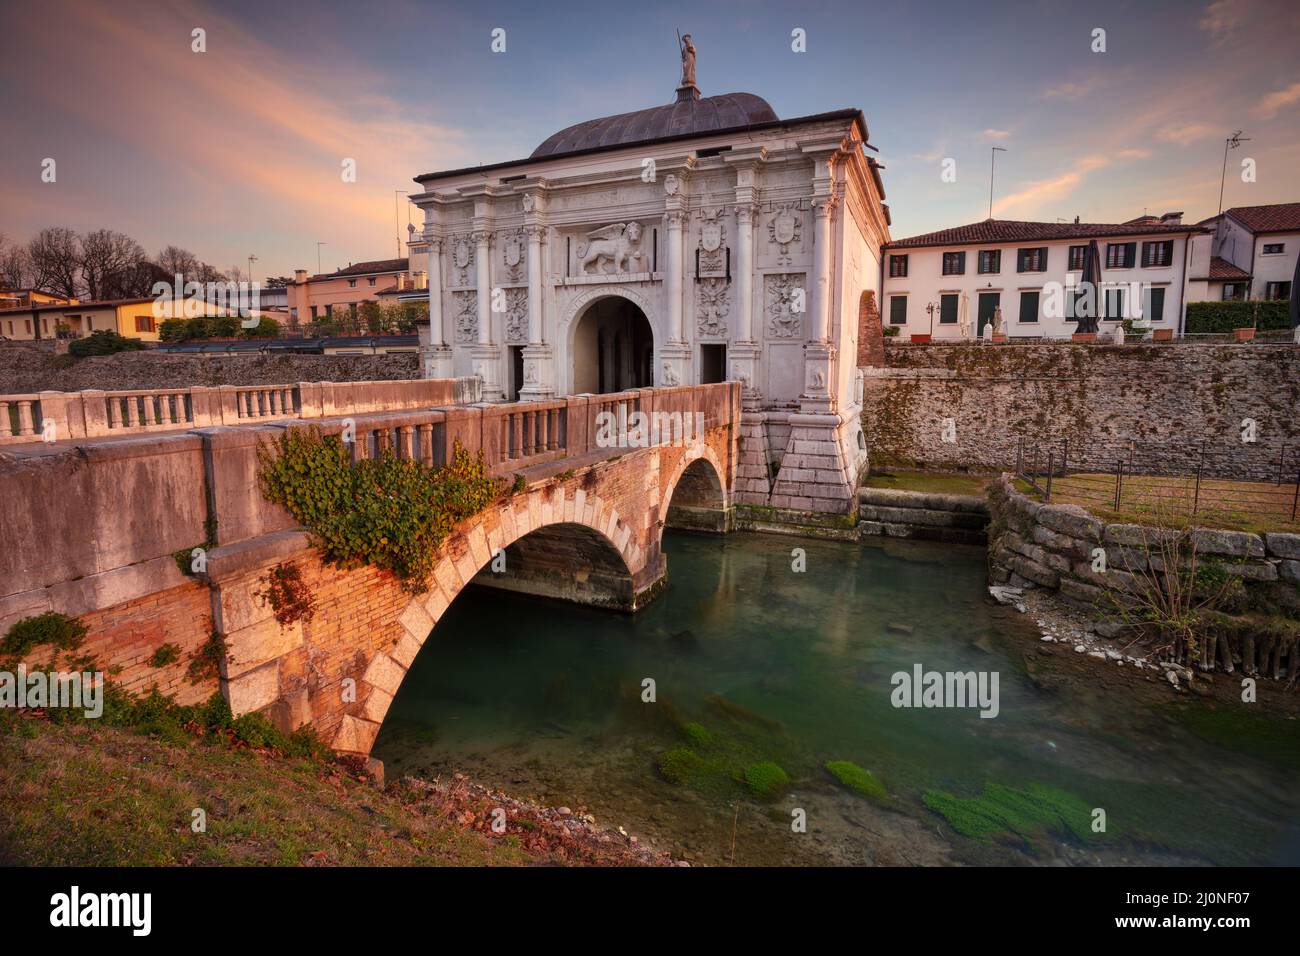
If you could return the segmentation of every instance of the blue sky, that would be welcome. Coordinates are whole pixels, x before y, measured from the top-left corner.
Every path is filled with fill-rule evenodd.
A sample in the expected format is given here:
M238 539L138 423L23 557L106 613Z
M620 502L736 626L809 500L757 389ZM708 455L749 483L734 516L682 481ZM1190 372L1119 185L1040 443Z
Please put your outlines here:
M745 90L765 97L782 118L859 106L880 152L896 238L986 217L990 146L999 145L995 213L998 218L1118 220L1175 209L1199 219L1216 212L1224 136L1241 127L1252 140L1231 155L1226 205L1300 200L1300 5L1279 0L1219 0L1215 2L833 3L612 4L204 2L17 0L0 9L0 115L7 133L0 144L0 232L21 241L43 225L120 229L154 251L173 241L224 269L257 254L259 276L315 267L318 239L324 268L395 254L394 190L415 189L410 178L425 171L521 158L555 130L580 120L669 102L678 79L675 28L692 33L699 50L698 80L704 95ZM338 174L341 156L358 160L358 183L343 185ZM1257 163L1258 181L1241 183L1237 163L1247 155ZM39 182L44 157L58 160L58 182ZM206 29L208 53L190 52L190 30ZM791 52L791 29L807 31L807 53ZM506 30L506 53L489 49L494 28ZM939 178L944 158L956 160L957 182ZM1091 51L1093 29L1106 30L1106 52Z

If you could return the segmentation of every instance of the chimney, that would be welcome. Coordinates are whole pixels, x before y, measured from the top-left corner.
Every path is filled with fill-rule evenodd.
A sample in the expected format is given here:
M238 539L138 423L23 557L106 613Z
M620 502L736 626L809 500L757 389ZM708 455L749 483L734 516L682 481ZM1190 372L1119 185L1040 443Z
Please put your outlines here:
M418 290L427 290L428 286L428 275L427 271L417 271L414 276L414 288Z
M1081 216L1077 215L1074 218L1074 224L1080 224L1080 217Z
M305 282L307 280L308 272L304 269L296 269L294 272L294 281L297 283Z
M1180 211L1176 212L1167 212L1160 217L1161 224L1174 225L1182 225L1182 220L1183 212Z

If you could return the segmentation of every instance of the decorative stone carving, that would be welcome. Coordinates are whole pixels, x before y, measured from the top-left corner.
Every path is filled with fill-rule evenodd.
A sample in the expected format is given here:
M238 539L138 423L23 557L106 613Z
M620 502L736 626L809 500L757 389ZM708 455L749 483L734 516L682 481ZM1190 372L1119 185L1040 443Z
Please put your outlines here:
M668 174L664 180L664 190L667 196L676 196L680 190L680 181L675 174Z
M477 293L474 291L456 291L452 293L455 316L454 323L456 339L458 343L472 344L478 340Z
M522 229L507 234L501 243L502 251L502 259L509 281L514 282L522 281L525 267L526 245L526 236Z
M536 199L531 193L525 193L521 200L523 212L528 213L533 212L536 207Z
M539 380L538 363L532 359L524 362L524 383L531 385L537 384Z
M697 285L697 331L700 336L715 337L726 337L729 332L726 321L730 311L729 284L722 278L708 278L700 281Z
M807 293L804 274L771 274L765 277L765 308L768 319L768 338L791 339L802 338L803 318L806 311Z
M769 240L779 249L778 260L779 265L792 265L791 246L801 241L802 217L797 200L776 205L774 213L768 224Z
M505 294L505 334L507 342L513 344L527 343L529 330L528 321L528 305L527 290L522 288L511 288L503 290Z
M453 285L460 286L468 286L473 284L473 272L476 261L476 250L474 242L469 235L458 235L449 238L450 252L449 261L453 275Z
M741 382L744 389L749 389L750 385L749 376L745 374L740 363L733 361L730 366L730 379Z
M643 229L638 222L613 224L588 233L578 244L577 250L580 274L589 275L588 267L594 264L598 274L603 270L603 259L612 264L616 273L639 272L643 254L639 247ZM627 268L629 259L636 265L631 269Z
M687 87L696 85L696 50L690 34L686 34L680 39L681 47L682 71L681 86Z
M680 385L680 379L671 362L665 361L663 364L662 385L666 387L675 387Z
M701 210L700 252L699 263L700 270L704 272L721 272L725 267L725 217L723 207L710 209L706 208Z

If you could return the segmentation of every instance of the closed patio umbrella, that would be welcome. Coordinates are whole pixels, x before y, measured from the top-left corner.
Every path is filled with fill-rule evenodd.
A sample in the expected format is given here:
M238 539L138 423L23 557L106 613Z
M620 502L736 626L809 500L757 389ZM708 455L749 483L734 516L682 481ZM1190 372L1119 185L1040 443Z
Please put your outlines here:
M1300 258L1298 256L1291 286L1289 310L1290 324L1293 329L1300 330Z
M959 327L959 333L962 339L970 339L971 327L968 310L968 293L963 291L961 295L960 304Z
M1085 314L1079 315L1079 307L1076 302L1077 333L1097 333L1099 328L1098 320L1101 310L1100 296L1101 292L1100 285L1102 280L1099 248L1096 240L1092 239L1085 249L1083 265L1078 287L1080 292L1086 294L1090 291L1091 307L1083 310Z

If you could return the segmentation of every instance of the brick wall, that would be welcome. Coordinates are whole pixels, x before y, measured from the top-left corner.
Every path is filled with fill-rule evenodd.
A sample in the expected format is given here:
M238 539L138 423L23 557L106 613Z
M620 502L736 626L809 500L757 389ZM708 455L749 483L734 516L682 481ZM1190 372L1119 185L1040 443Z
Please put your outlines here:
M1007 468L1014 464L1018 438L1029 443L1069 439L1072 461L1102 463L1129 456L1131 441L1155 449L1181 470L1195 470L1201 442L1240 477L1273 478L1280 454L1289 447L1288 462L1300 464L1300 348L1250 345L1079 346L1064 343L1017 346L929 345L886 345L886 369L867 368L862 423L873 461L941 467ZM1241 442L1242 421L1248 417L1257 423L1255 444L1247 446ZM953 418L956 441L944 442L943 420Z
M180 704L197 703L207 699L219 688L216 676L194 685L187 677L191 661L210 636L212 625L209 591L204 584L195 581L104 610L85 614L80 619L89 631L76 656L87 655L114 681L132 693L143 694L155 687L163 694L174 695ZM159 647L168 643L176 645L180 653L174 662L162 668L154 668L149 662ZM38 647L24 659L28 667L44 667L50 662L50 647ZM56 666L67 668L67 655L63 655Z

